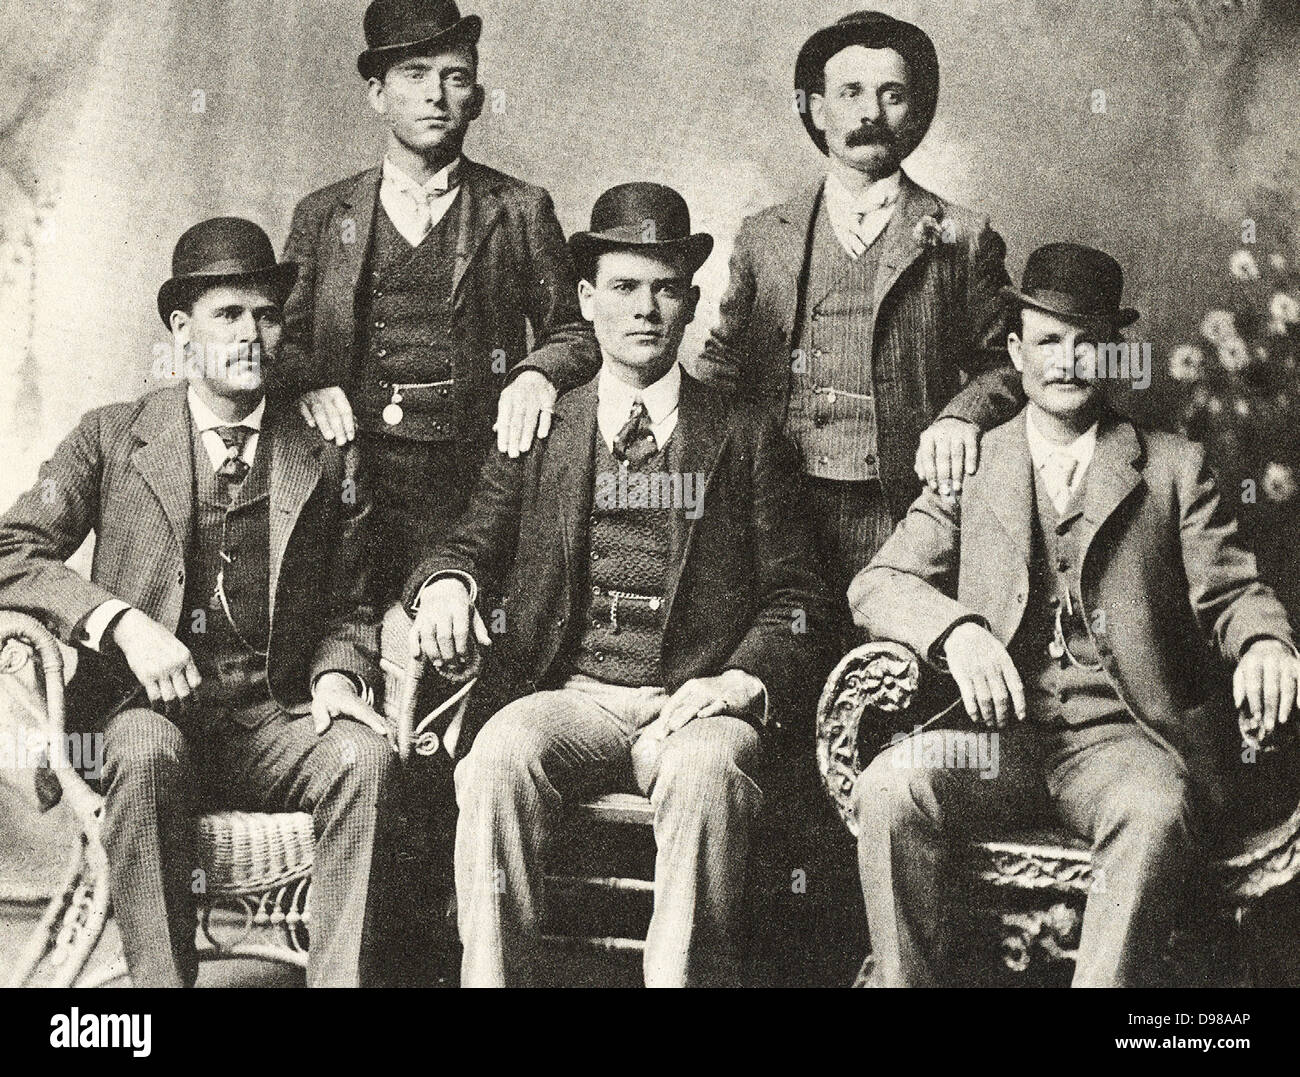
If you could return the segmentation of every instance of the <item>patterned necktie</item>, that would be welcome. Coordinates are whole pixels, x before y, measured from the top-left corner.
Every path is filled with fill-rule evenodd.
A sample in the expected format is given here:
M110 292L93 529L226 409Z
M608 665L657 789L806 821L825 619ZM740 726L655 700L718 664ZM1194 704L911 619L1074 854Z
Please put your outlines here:
M214 432L220 437L227 450L226 458L215 473L235 485L242 483L250 471L250 465L242 459L242 454L249 439L255 431L250 426L222 426L213 428Z
M1070 501L1071 493L1070 486L1079 462L1072 454L1055 449L1041 466L1045 483L1058 515L1063 515Z
M638 399L633 404L629 418L619 432L614 442L613 453L616 459L627 462L630 466L638 468L658 451L658 445L652 430L649 415L644 402Z

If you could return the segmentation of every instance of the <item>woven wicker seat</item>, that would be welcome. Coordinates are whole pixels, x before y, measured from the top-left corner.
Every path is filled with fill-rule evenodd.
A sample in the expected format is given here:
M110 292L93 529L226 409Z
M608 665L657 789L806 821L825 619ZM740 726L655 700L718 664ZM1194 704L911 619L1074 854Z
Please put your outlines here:
M312 817L304 813L269 814L230 811L204 815L198 819L197 854L199 866L206 873L208 894L218 895L242 895L281 886L310 875L313 861L314 841Z

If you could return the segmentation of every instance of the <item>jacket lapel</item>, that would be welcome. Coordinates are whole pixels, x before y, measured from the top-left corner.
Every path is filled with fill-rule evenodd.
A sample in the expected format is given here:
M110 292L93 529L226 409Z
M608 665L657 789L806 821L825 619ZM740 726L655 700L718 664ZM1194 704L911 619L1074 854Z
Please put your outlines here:
M1089 548L1098 531L1134 489L1144 481L1140 467L1143 449L1135 428L1122 416L1114 414L1102 418L1093 458L1088 470L1083 504L1084 518L1081 535L1082 564L1086 564Z
M915 231L921 219L928 215L937 217L942 211L942 206L934 196L916 184L904 172L901 176L899 203L880 240L882 244L873 295L873 309L878 312L889 291L907 269L928 246L916 238Z
M683 508L673 508L673 531L669 580L665 590L666 604L664 625L668 624L697 527L707 512L710 485L727 439L727 411L716 396L706 390L690 376L683 373L680 392L678 422L671 439L678 442L677 463L684 480L687 475L703 476L702 485L696 485L697 509L694 519L687 519Z
M805 288L811 239L816 215L820 208L824 183L824 176L800 192L788 201L778 206L776 212L782 234L779 241L769 244L770 251L780 264L780 271L773 281L779 289L778 307L781 313L781 328L789 336L796 331L801 301Z
M171 527L179 557L184 558L192 526L193 510L193 456L188 408L186 401L187 386L183 384L152 395L135 420L133 431L140 444L131 455L132 462L156 497Z
M317 486L321 473L320 453L323 445L319 437L302 423L294 413L275 411L268 407L268 421L265 425L269 437L270 461L270 510L269 581L268 596L270 616L274 616L276 590L287 545L304 505ZM267 446L259 444L259 453Z
M996 518L1004 531L1012 539L1026 566L1031 561L1033 516L1036 512L1032 461L1025 428L1026 418L1024 412L1011 422L986 436L981 446L979 490L989 492L983 502Z
M453 307L457 304L462 291L461 286L467 271L487 237L491 232L504 211L503 205L493 189L491 180L481 167L465 158L461 166L461 194L458 200L459 212L458 226L459 230L451 296Z
M542 467L554 466L556 493L560 509L560 525L567 579L571 595L576 584L574 576L574 552L577 548L578 528L590 513L594 487L595 441L597 426L597 378L561 398L553 417L553 427L546 441L546 454Z
M339 257L322 260L323 278L318 286L323 295L339 294L347 297L346 310L351 312L354 297L359 284L365 258L370 245L382 169L377 167L366 171L345 192L336 206L334 219L329 226L331 234L325 241L339 244Z

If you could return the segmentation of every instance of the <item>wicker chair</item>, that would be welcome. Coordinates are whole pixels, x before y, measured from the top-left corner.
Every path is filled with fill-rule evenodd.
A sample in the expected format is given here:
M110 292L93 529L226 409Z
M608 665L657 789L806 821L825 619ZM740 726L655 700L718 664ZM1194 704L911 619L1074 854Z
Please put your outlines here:
M986 835L960 849L949 895L950 920L967 943L957 971L976 983L1065 983L1077 949L1082 908L1089 894L1103 890L1093 874L1089 849L1077 840L1050 829ZM1296 898L1295 878L1300 872L1300 807L1293 798L1282 801L1282 821L1229 835L1213 855L1209 914L1175 932L1164 961L1167 982L1188 985L1276 982L1276 970L1263 967L1259 935L1295 918ZM858 775L892 734L909 732L926 720L922 665L915 654L899 643L881 640L857 647L841 660L826 682L817 712L817 759L825 788L845 827L856 837L851 795ZM858 979L859 986L870 981L871 959L868 955Z
M255 958L303 968L306 964L310 923L310 881L314 849L313 821L308 814L223 811L202 815L197 821L196 855L205 891L198 896L196 933L200 960ZM58 782L62 810L73 814L78 835L61 887L49 897L42 917L8 978L9 986L98 986L130 979L118 945L104 932L110 916L106 857L100 838L102 797L56 752L46 779ZM24 614L0 610L0 683L16 717L50 744L64 743L63 656L58 642L38 621ZM385 710L405 753L433 754L440 746L433 722L416 722L413 711L420 678L391 656L404 654L409 620L397 606L385 617L381 664L385 679ZM643 848L653 818L648 799L613 793L576 805L569 819L574 850L585 844L578 835L591 829L632 828L632 839L614 844ZM615 876L596 868L548 876L555 894L631 895L634 903L646 904L654 886L648 878ZM643 930L601 935L561 925L549 938L560 949L633 955L643 949ZM565 855L566 865L581 864L581 857ZM629 920L634 926L642 916L637 910Z

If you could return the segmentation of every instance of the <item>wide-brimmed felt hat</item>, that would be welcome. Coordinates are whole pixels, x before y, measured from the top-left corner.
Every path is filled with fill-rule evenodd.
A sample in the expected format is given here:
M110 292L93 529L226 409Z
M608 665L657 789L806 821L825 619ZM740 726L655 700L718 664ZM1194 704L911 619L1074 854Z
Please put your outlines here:
M635 182L613 187L603 193L594 204L588 231L575 233L569 241L571 249L580 266L595 255L611 250L636 250L651 253L685 251L692 275L703 264L713 249L714 238L706 233L692 233L689 209L684 198L674 189L657 183Z
M158 309L164 324L170 325L171 311L188 306L198 292L219 284L237 281L264 281L271 284L281 304L286 300L297 279L298 267L296 263L278 262L270 239L260 227L247 219L218 216L190 227L178 240L172 258L172 276L158 290Z
M825 66L828 60L845 48L856 45L874 49L891 48L899 52L907 64L910 76L914 121L918 126L918 142L930 125L937 106L939 83L939 64L936 50L930 37L918 27L878 11L866 10L846 15L835 23L816 32L805 42L799 53L795 70L795 89L802 92L801 119L809 135L823 154L829 153L825 135L815 127L807 102L813 91L822 92Z
M380 78L391 64L414 55L431 55L454 44L465 42L476 45L482 29L482 19L475 14L462 17L454 0L374 0L367 8L364 18L364 33L368 48L358 57L357 68L364 78Z
M1141 316L1137 309L1120 305L1123 291L1123 271L1117 260L1103 251L1076 243L1061 242L1041 246L1028 257L1023 275L1021 288L1003 287L1000 293L1004 301L1021 307L1027 306L1069 319L1104 320L1121 327L1128 325Z

